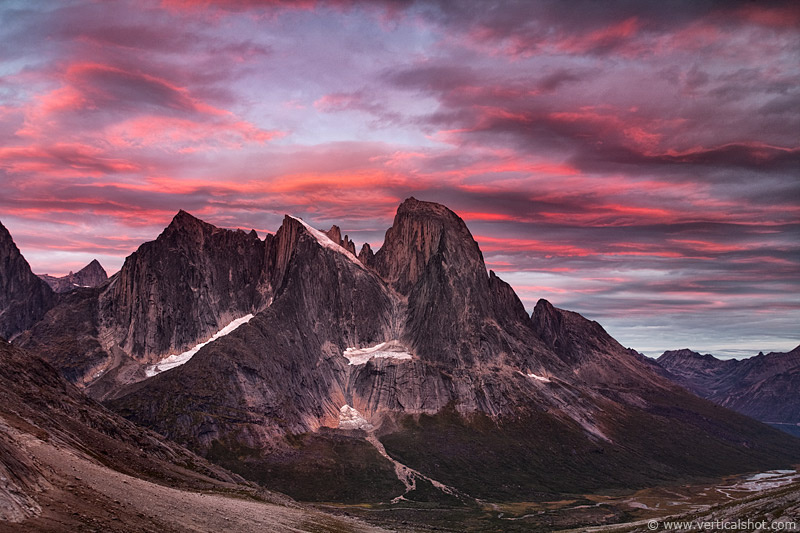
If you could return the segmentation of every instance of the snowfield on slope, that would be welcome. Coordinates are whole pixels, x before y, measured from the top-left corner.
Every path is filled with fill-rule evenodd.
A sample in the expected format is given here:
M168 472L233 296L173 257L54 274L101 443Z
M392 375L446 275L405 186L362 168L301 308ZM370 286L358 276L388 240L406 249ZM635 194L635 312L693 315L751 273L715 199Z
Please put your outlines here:
M391 358L401 360L410 360L413 356L396 340L390 340L371 347L361 348L349 347L343 352L343 356L348 359L350 365L359 365L366 364L371 358Z
M551 381L549 378L532 373L526 373L519 371L517 371L521 374L529 378L545 383L550 383Z
M248 322L253 318L254 314L248 314L231 322L216 333L208 340L198 344L192 348L180 354L171 355L163 359L159 362L148 367L144 372L148 378L186 363L204 346L220 338L229 334L243 324Z
M291 218L301 223L306 229L318 242L323 247L335 251L342 254L351 262L360 268L366 270L366 269L357 258L353 256L341 246L333 241L323 232L314 228L300 218L291 215L287 215Z
M338 425L339 429L360 429L368 431L372 430L373 428L372 424L364 418L359 411L346 404L341 407L339 417L339 421Z

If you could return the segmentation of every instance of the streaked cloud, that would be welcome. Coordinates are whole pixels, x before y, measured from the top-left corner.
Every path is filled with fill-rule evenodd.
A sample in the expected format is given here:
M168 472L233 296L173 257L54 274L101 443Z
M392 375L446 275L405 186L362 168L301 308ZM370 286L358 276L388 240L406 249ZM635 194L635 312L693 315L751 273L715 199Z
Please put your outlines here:
M154 238L180 207L220 226L274 231L287 211L323 227L335 223L358 242L380 246L397 204L408 196L444 203L462 215L482 247L488 265L515 286L529 310L541 296L600 321L625 344L650 351L687 346L699 350L790 349L798 343L800 248L800 144L800 6L791 2L717 2L403 1L169 0L98 2L74 0L50 5L8 1L0 8L0 36L6 44L0 70L0 217L37 271L63 274L98 256L111 272L143 241Z

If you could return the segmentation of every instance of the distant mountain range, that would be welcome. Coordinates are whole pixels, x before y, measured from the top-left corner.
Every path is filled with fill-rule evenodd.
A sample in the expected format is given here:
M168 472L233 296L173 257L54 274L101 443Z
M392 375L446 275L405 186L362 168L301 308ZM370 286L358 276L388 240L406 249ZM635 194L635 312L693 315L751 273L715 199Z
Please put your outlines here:
M800 437L800 346L786 353L774 352L765 355L761 353L748 359L719 359L709 354L704 355L687 349L665 352L656 362L667 371L672 379L702 397L729 408L780 428Z
M261 238L253 231L219 229L181 210L156 240L142 245L107 282L58 294L32 273L5 229L0 236L0 290L0 332L18 346L45 358L73 383L111 409L234 472L302 500L376 503L401 498L419 501L472 502L475 498L514 501L548 498L563 494L638 487L792 465L800 460L800 451L794 438L699 397L672 382L655 364L620 345L597 323L540 299L530 317L511 287L486 268L481 251L462 219L444 206L411 198L402 203L379 251L365 245L359 250L336 226L324 232L288 215L275 233Z

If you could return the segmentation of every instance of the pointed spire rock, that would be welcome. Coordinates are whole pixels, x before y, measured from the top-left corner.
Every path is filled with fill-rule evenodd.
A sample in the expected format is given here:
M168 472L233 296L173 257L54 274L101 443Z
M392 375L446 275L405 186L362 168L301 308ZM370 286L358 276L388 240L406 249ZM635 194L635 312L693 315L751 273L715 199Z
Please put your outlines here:
M341 246L354 256L356 256L356 247L354 242L349 239L348 235L345 235L342 241Z
M338 225L333 225L328 231L324 232L334 243L341 245L342 241L341 231Z
M369 244L368 243L364 243L358 255L358 259L366 266L370 267L374 265L374 254Z

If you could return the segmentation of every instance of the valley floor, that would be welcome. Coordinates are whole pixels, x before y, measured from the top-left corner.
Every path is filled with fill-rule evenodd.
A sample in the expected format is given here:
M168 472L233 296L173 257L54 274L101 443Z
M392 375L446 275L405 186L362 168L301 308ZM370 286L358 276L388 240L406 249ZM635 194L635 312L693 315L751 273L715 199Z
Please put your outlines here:
M21 450L44 474L42 493L33 496L42 509L38 515L19 522L0 521L0 532L92 532L159 533L236 531L245 533L270 531L303 532L377 532L385 530L345 517L336 517L289 502L281 505L259 501L232 486L230 494L215 492L205 493L178 489L129 476L110 469L68 447L40 440L32 435L12 430L10 436Z
M393 505L359 505L355 506L319 505L320 509L328 511L347 509L350 514L389 529L403 528L426 530L434 528L440 531L508 532L539 531L618 533L677 530L695 530L755 531L755 528L734 529L730 526L737 522L774 524L773 530L800 532L800 475L796 469L727 478L718 482L646 489L627 494L575 495L555 501L499 503L480 502L477 506L453 507L415 502L403 502Z

